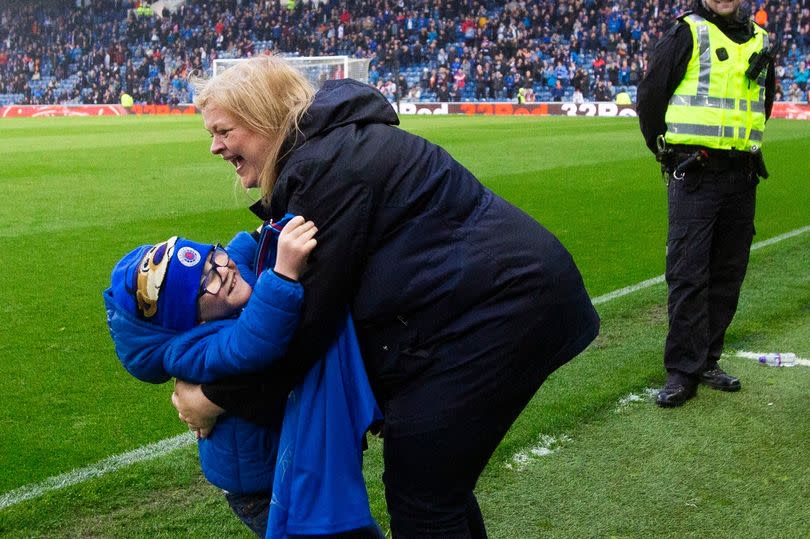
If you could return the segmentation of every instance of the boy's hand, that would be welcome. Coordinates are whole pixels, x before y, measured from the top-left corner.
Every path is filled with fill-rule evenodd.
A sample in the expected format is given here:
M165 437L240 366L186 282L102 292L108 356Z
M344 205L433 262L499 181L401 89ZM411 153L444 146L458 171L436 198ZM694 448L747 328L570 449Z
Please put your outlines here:
M311 221L307 221L301 216L296 216L286 224L279 235L276 263L273 271L292 280L298 280L305 267L309 255L318 243L314 238L317 231L315 224Z

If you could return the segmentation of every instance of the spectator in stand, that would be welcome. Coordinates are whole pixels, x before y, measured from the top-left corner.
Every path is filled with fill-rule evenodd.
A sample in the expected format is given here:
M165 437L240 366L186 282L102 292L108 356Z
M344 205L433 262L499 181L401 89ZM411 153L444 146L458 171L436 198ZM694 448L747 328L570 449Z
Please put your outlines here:
M590 95L590 78L587 71L581 67L576 72L574 78L572 82L573 87L580 90L584 98L587 99Z
M665 4L652 0L619 0L582 7L579 0L529 0L524 3L451 3L439 9L433 0L426 6L419 0L400 0L393 4L375 0L349 0L345 2L293 3L292 8L278 2L187 0L174 11L162 10L161 17L146 11L126 10L114 0L95 0L78 9L72 1L58 0L38 6L0 7L0 16L16 23L0 25L0 54L6 54L6 68L0 67L0 91L24 93L27 99L85 101L108 95L104 87L118 69L122 87L139 102L156 100L163 103L188 98L188 88L174 82L195 69L209 70L216 55L231 57L247 56L261 52L312 55L342 54L368 58L377 69L398 63L401 69L413 66L435 68L457 61L450 74L461 68L467 80L474 80L477 63L493 63L493 76L497 59L510 68L514 65L523 79L530 68L534 80L552 89L559 77L565 89L576 85L572 79L579 68L585 68L591 80L609 80L615 85L636 86L646 68L648 50L671 27L670 17L690 7L688 0L675 0ZM810 53L810 0L794 0L790 3L761 2L774 42L781 42L791 64L796 65ZM87 87L71 86L69 76L93 68L107 70ZM138 70L148 50L157 51L163 62L155 72ZM542 65L545 61L554 68L559 64L567 69L568 77L556 75L552 81ZM627 81L621 80L624 59L632 69ZM618 65L619 77L606 73L608 63ZM523 83L512 81L506 93L512 94ZM591 85L579 85L587 98ZM52 76L59 80L47 91ZM131 61L136 72L133 76L128 65ZM58 97L56 88L65 88ZM21 27L35 32L20 32Z
M796 82L790 85L786 99L788 102L795 103L800 103L804 101L804 94Z
M479 63L476 67L474 78L475 90L475 100L483 100L489 98L490 82L490 75L488 70L485 71L484 66Z
M501 71L494 71L492 78L492 87L493 97L497 100L503 100L505 96L504 77Z
M555 81L555 86L551 90L552 101L557 102L562 102L564 94L564 90L562 84L562 83L559 79Z
M447 83L443 83L437 88L436 92L437 100L440 102L450 102L450 92Z
M799 64L794 75L794 81L802 91L807 90L808 80L810 76L810 71L807 66L806 62L803 60L799 62Z
M766 28L768 23L768 14L765 8L765 2L759 4L759 8L756 13L754 17L755 22L761 27Z
M460 95L463 91L466 85L466 76L463 69L460 68L455 71L453 78L455 88Z
M608 86L609 82L607 84L604 80L599 80L596 85L594 93L594 100L598 102L607 102L613 100L612 94Z

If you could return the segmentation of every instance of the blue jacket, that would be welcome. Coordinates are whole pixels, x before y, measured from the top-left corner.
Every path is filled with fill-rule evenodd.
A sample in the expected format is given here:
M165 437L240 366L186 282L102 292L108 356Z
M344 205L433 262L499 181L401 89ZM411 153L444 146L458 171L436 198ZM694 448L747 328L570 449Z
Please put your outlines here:
M232 375L259 371L282 356L296 327L303 298L303 289L300 284L283 279L270 271L262 274L255 284L250 300L239 319L210 322L180 333L144 321L116 304L109 289L104 293L108 324L118 357L127 371L140 380L153 383L162 383L173 377L194 383L204 383ZM198 443L201 466L206 477L211 483L230 492L245 493L268 491L272 488L281 420L280 405L275 428L261 427L227 414L220 417L211 435ZM246 263L257 244L250 235L241 232L228 246L229 252L240 268L240 272L247 281L254 281ZM273 322L257 324L257 320Z
M382 419L368 381L350 315L346 314L342 326L322 361L317 362L304 379L287 397L281 424L261 426L227 415L220 418L210 436L198 443L201 466L207 479L222 489L239 493L272 491L267 538L283 538L290 534L332 534L373 525L362 470L363 437L369 426ZM116 305L109 290L104 293L109 325L120 361L131 374L144 381L160 383L173 376L194 382L210 381L214 375L225 376L261 369L263 363L271 363L282 353L293 333L302 298L301 286L278 277L272 272L263 272L255 285L250 301L238 319L207 323L180 334L139 320ZM228 250L246 280L251 281L251 259L258 249L255 239L242 232L229 244ZM265 227L271 232L266 257L275 258L275 243L279 228ZM255 327L255 319L273 321L272 327Z

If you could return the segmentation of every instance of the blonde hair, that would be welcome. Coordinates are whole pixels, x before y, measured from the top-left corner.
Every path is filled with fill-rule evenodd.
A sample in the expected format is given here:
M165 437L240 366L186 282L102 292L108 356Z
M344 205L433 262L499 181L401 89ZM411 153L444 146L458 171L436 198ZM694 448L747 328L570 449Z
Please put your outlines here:
M195 91L194 103L201 111L210 105L215 105L231 115L248 129L266 138L269 144L268 158L260 174L259 181L263 202L267 204L277 178L277 164L282 144L291 133L298 132L299 121L312 102L316 90L305 77L281 58L270 56L258 56L236 64L211 79L192 78L191 83Z

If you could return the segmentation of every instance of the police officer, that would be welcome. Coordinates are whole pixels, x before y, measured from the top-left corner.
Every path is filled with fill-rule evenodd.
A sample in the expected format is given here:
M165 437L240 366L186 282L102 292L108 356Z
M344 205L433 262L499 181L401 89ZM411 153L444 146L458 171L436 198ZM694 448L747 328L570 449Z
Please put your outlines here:
M755 194L759 177L767 177L761 152L765 123L770 114L774 92L773 60L767 32L752 22L740 5L742 0L696 0L692 11L684 13L654 48L647 75L638 87L637 108L641 130L648 147L657 155L668 180L668 230L666 267L669 325L664 354L664 364L668 374L665 387L658 393L657 404L666 407L679 406L695 395L699 383L725 391L738 391L742 384L717 366L723 347L725 332L735 313L754 232Z

